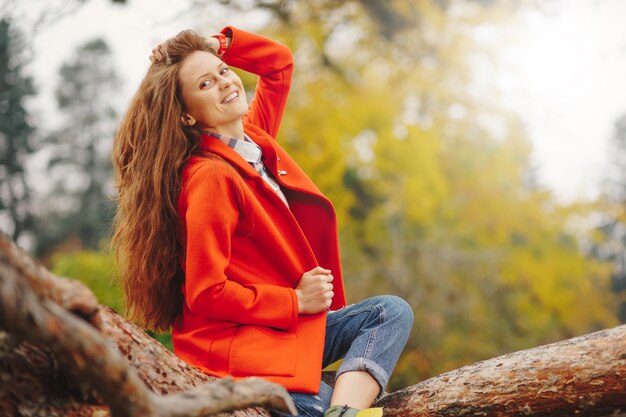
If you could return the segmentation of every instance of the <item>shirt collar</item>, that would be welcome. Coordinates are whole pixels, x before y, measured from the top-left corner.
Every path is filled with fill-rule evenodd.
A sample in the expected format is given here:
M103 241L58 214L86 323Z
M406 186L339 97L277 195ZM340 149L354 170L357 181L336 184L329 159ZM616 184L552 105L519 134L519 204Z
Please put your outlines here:
M249 138L247 134L244 133L244 140L234 138L218 134L218 133L206 131L205 133L219 140L231 148L241 156L245 160L250 163L261 163L262 152L260 147Z

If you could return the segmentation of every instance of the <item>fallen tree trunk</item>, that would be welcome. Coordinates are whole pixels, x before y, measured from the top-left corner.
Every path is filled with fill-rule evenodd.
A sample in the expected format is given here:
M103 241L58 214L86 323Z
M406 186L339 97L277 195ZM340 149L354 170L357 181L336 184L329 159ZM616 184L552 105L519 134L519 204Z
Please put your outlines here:
M2 236L0 240L0 327L9 333L0 334L0 416L46 416L173 415L182 416L203 415L220 410L229 410L254 404L287 408L291 405L283 390L257 380L245 383L214 379L187 365L140 329L125 320L110 309L97 305L93 296L82 284L54 277ZM484 361L438 376L385 396L376 404L385 408L385 415L409 417L420 416L626 416L626 325L608 330ZM257 408L230 412L231 416L270 416L266 409ZM97 349L89 349L95 339ZM22 297L30 291L32 296Z
M599 416L626 416L626 325L528 350L521 351L484 361L449 372L396 392L382 399L379 403L388 412L384 415L410 417L441 416Z

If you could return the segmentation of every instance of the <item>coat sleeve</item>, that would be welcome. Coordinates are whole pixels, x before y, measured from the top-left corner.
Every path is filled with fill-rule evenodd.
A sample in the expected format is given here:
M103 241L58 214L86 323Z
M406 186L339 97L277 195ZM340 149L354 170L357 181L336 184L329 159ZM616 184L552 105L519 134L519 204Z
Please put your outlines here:
M185 300L190 311L194 314L208 318L231 321L236 323L261 325L287 330L296 325L298 317L298 307L297 296L294 289L275 285L265 284L243 285L228 278L227 273L231 249L231 241L239 220L241 204L241 194L232 169L205 164L192 175L185 187L183 196L185 209L184 216L186 233L185 274Z
M231 27L227 27L222 30L222 33L232 36L231 45L222 58L228 64L259 76L254 97L244 121L258 126L267 132L271 137L276 138L285 109L291 84L293 68L293 58L290 49L286 46L259 35Z

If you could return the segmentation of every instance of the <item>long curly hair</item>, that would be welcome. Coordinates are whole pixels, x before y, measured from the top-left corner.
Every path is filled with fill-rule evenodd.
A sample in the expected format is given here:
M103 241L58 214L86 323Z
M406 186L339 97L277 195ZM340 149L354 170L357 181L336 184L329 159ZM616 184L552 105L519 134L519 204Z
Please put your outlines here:
M114 221L112 244L116 254L119 277L124 294L127 316L142 327L157 331L168 331L182 307L183 299L181 288L184 279L179 259L183 253L177 209L177 200L181 185L182 170L189 157L199 152L199 132L192 127L185 126L180 122L185 109L179 76L182 63L194 50L214 53L206 39L191 31L183 31L165 43L166 59L151 64L120 125L113 144L113 161L118 192L116 217Z

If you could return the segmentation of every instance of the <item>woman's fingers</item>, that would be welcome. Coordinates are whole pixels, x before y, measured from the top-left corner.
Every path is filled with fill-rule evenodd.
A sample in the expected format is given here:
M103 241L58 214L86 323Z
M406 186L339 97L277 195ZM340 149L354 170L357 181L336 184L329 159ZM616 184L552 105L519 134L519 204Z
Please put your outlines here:
M328 278L328 276L324 276L318 275L316 277L318 281L319 288L323 291L326 292L332 290L334 287L332 283L330 282L333 280L331 275L331 278Z
M153 62L158 62L162 60L166 57L165 49L165 45L166 44L162 43L156 46L156 47L152 49L152 53L149 58Z
M318 266L306 272L302 276L300 281L297 286L296 291L299 302L299 309L301 313L308 314L312 314L327 310L331 306L334 295L332 282L334 278L330 270Z
M319 266L318 266L309 271L315 274L320 274L327 275L331 273L331 270L323 268Z

